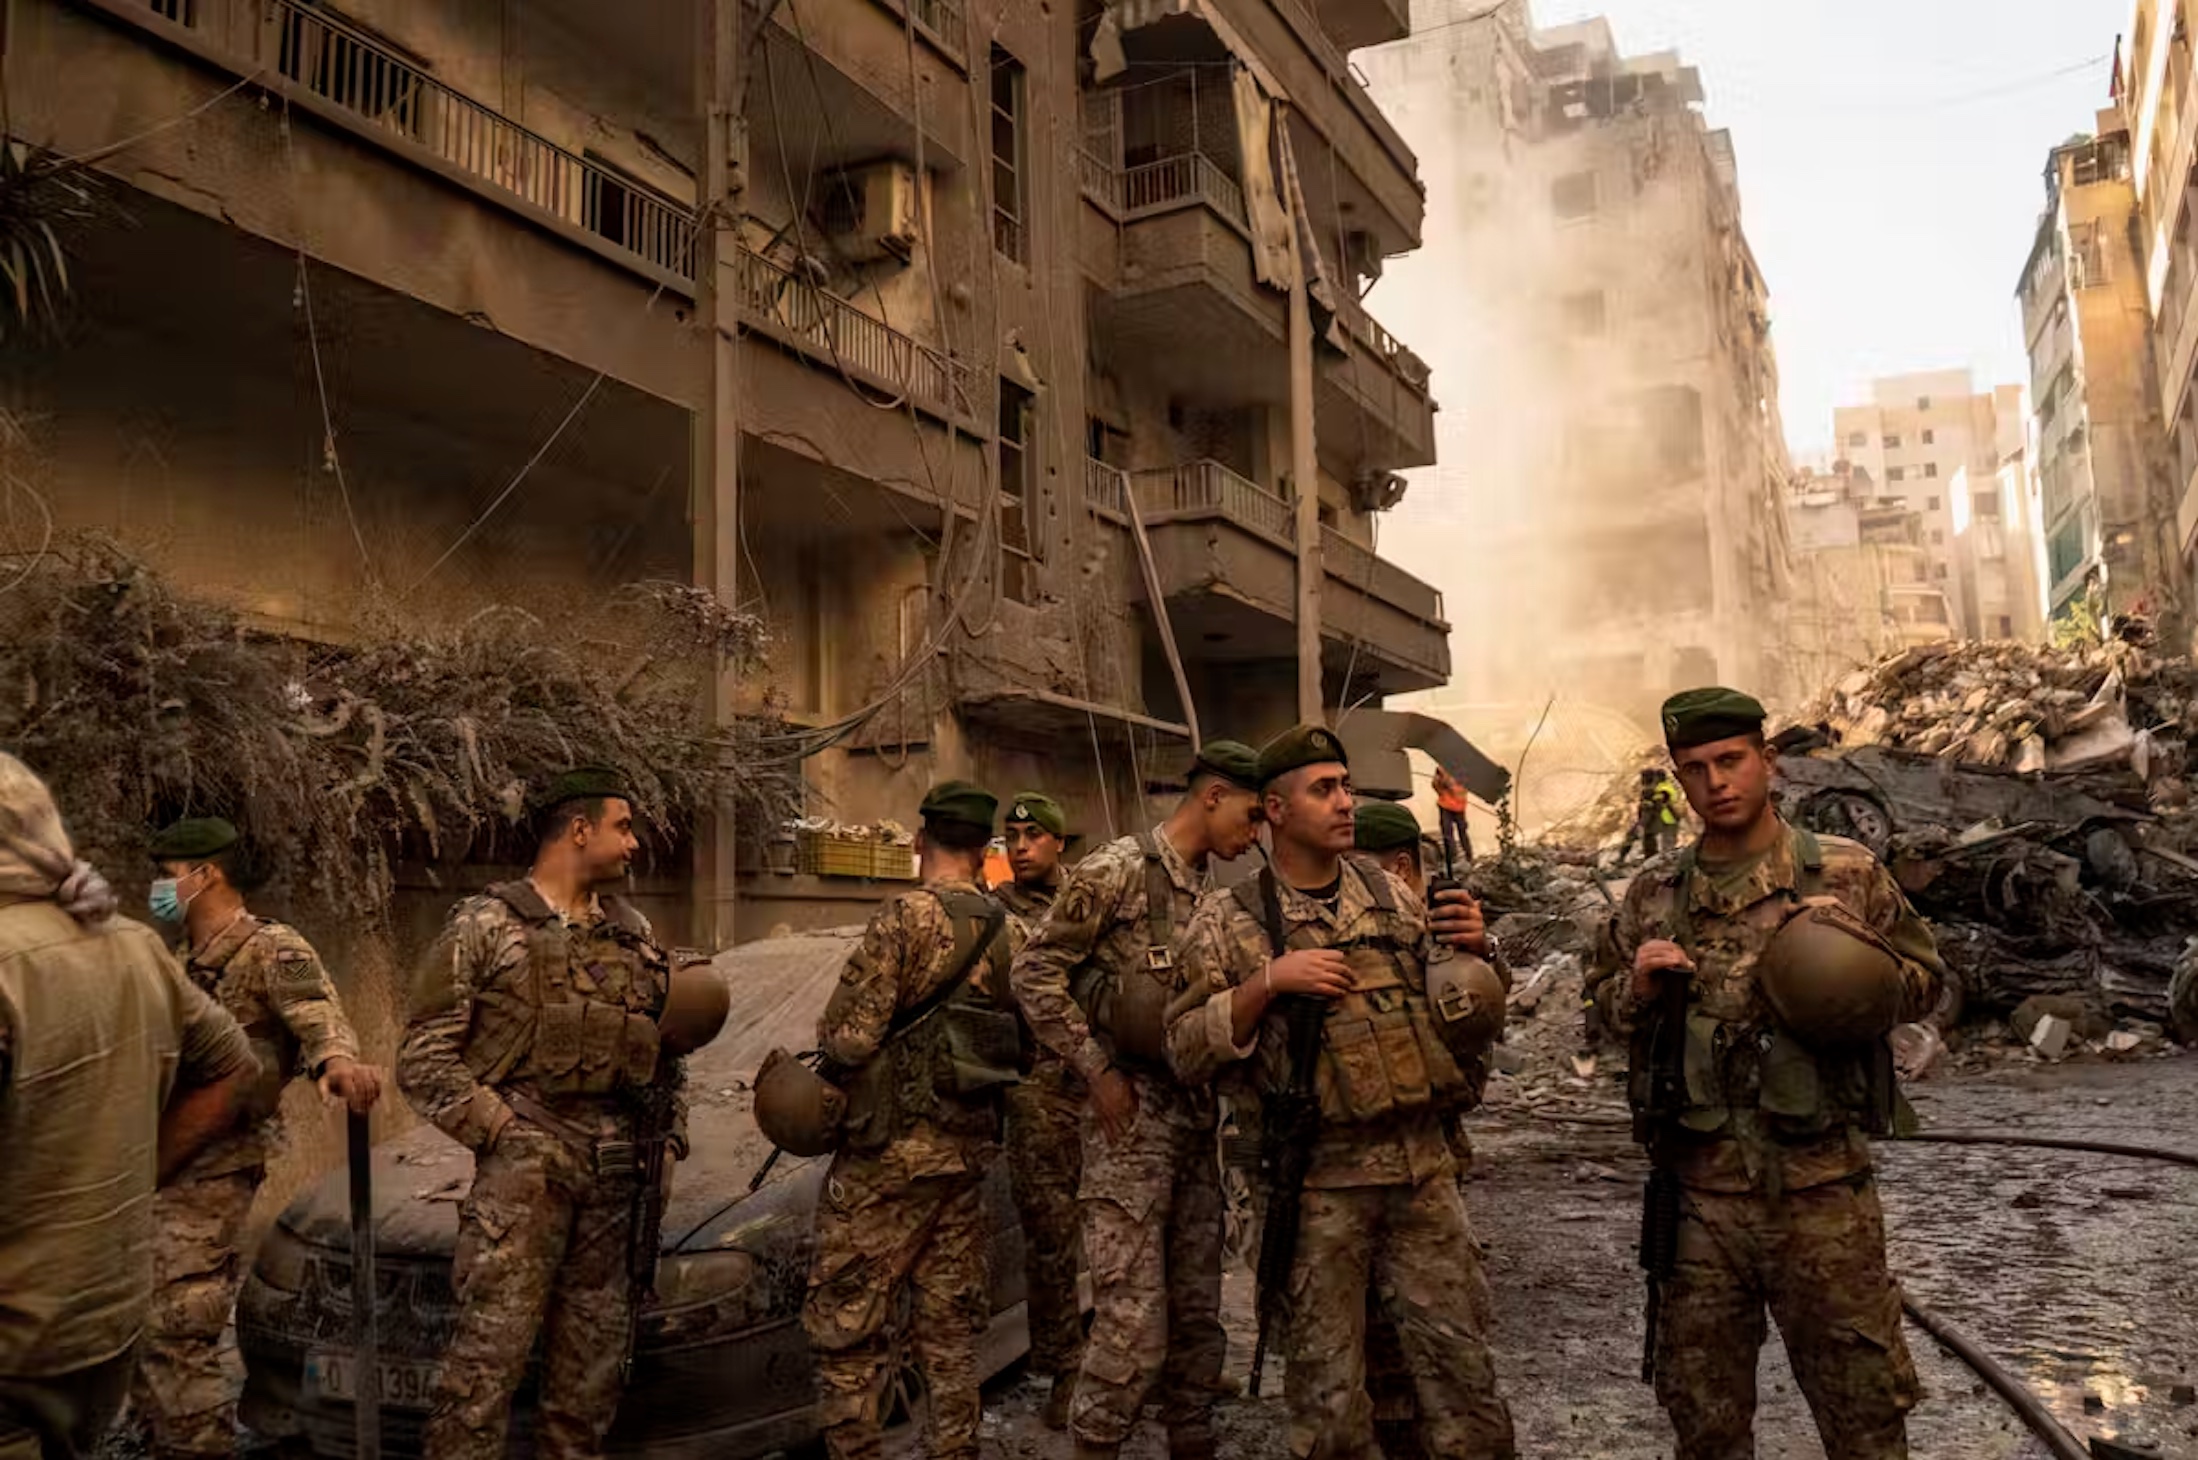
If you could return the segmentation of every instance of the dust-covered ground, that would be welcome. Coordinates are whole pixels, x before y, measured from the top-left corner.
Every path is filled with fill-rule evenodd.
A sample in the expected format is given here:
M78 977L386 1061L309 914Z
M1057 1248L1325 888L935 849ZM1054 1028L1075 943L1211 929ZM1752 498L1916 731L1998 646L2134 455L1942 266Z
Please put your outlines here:
M2022 1149L1902 1145L1880 1157L1893 1263L1913 1296L1964 1330L2041 1395L2078 1436L2117 1438L2166 1456L2198 1456L2198 1409L2187 1386L2198 1382L2198 1169L2117 1158ZM1466 1197L1484 1246L1497 1306L1495 1345L1523 1456L1652 1460L1673 1454L1668 1426L1639 1375L1643 1290L1634 1257L1644 1166L1629 1139L1611 1060L1591 1079L1570 1071L1538 1060L1517 1076L1500 1076L1473 1127L1478 1154ZM2198 1146L2198 1059L2187 1055L2122 1063L2008 1064L1992 1072L1926 1081L1912 1093L1927 1125L2086 1136L2188 1149ZM1929 1460L2008 1460L2049 1454L1965 1366L1912 1326L1908 1338L1929 1395L1910 1423L1914 1453ZM1760 1369L1759 1453L1787 1460L1816 1460L1825 1455L1774 1335ZM985 1455L1040 1460L1069 1456L1069 1441L1038 1426L1043 1384L1010 1377L987 1398ZM1270 1368L1266 1399L1226 1401L1221 1412L1225 1455L1284 1454L1279 1364ZM1252 1339L1250 1280L1239 1267L1228 1276L1232 1382L1243 1381ZM1135 1460L1162 1460L1165 1438L1149 1421L1125 1453Z

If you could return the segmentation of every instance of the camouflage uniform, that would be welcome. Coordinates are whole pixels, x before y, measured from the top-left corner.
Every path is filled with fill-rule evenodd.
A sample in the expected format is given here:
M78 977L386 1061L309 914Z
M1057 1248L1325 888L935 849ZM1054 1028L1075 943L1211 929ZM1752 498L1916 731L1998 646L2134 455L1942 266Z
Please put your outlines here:
M1110 1449L1125 1441L1157 1380L1160 1414L1176 1456L1212 1453L1212 1416L1227 1348L1220 1312L1223 1223L1214 1098L1209 1090L1187 1088L1161 1065L1115 1060L1106 1030L1095 1032L1073 989L1093 978L1148 978L1152 930L1147 915L1152 874L1138 837L1124 837L1096 849L1076 866L1039 933L1014 966L1015 989L1035 1037L1086 1079L1118 1067L1136 1091L1137 1118L1120 1140L1108 1141L1093 1110L1084 1111L1081 1199L1085 1251L1090 1264L1095 1310L1069 1421L1081 1446ZM1180 930L1206 882L1156 829L1151 835L1169 891L1167 926Z
M1412 1378L1427 1452L1478 1459L1515 1454L1510 1414L1500 1397L1486 1335L1487 1295L1480 1254L1467 1220L1446 1129L1456 1110L1421 1090L1423 1103L1362 1120L1340 1115L1346 1085L1325 1046L1319 1071L1324 1113L1301 1200L1299 1238L1289 1287L1286 1384L1293 1456L1361 1460L1378 1454L1366 1383L1367 1293L1372 1287L1395 1330ZM1232 990L1261 974L1273 955L1268 931L1234 890L1205 897L1185 931L1177 968L1183 990L1169 1031L1171 1060L1186 1080L1205 1084L1226 1073L1248 1097L1288 1085L1287 1035L1283 1010L1274 1007L1246 1046L1233 1042ZM1424 1002L1426 962L1435 949L1423 909L1382 872L1347 863L1332 904L1277 882L1282 929L1288 948L1348 948L1362 984L1392 974ZM1477 1060L1451 1054L1453 1101L1478 1088ZM1421 1053L1423 1083L1433 1086L1433 1054ZM1368 955L1379 968L1356 967Z
M1805 1126L1703 1095L1690 1071L1691 1110L1658 1153L1679 1175L1685 1191L1676 1274L1666 1283L1656 1346L1658 1397L1676 1426L1680 1460L1721 1460L1752 1456L1758 1354L1766 1335L1765 1310L1778 1322L1796 1375L1829 1453L1864 1460L1906 1456L1905 1415L1921 1394L1904 1340L1898 1292L1886 1269L1882 1221L1865 1133L1848 1111L1830 1107ZM1831 895L1885 934L1901 956L1907 1019L1931 1008L1942 973L1932 936L1887 872L1857 842L1821 837L1821 867L1809 868L1807 844L1789 836L1752 864L1686 869L1691 853L1654 863L1635 878L1604 939L1599 999L1620 1031L1633 1031L1644 1012L1631 993L1631 968L1640 944L1663 937L1679 941L1693 960L1688 1044L1727 1050L1755 1049L1775 1026L1756 984L1754 962L1799 896ZM1719 1075L1742 1089L1763 1082L1767 1063L1749 1080Z
M583 918L567 922L523 880L459 902L422 963L397 1064L398 1083L419 1113L476 1153L475 1181L463 1205L453 1271L460 1316L440 1366L423 1448L428 1460L487 1459L504 1453L512 1401L540 1333L544 1340L536 1453L553 1460L599 1455L618 1402L632 1315L633 1220L642 1159L643 1105L669 1109L664 1136L674 1154L685 1150L676 1061L658 1056L654 1023L666 996L670 966L643 916L616 898L604 898Z
M1059 1055L1041 1046L1032 1070L1006 1097L1006 1152L1025 1243L1025 1282L1032 1371L1056 1377L1074 1376L1081 1363L1083 1328L1078 1291L1081 1250L1077 1196L1082 1164L1080 1122L1087 1091L1084 1081ZM1025 942L1034 936L1059 892L1059 875L1041 887L1027 888L1011 880L996 886L994 894L1007 908Z
M931 1454L935 1460L976 1460L981 1409L975 1346L992 1315L982 1175L999 1153L999 1100L973 1099L919 1115L902 1103L859 1119L854 1091L868 1073L882 1069L899 1095L896 1056L907 1048L894 1020L944 990L971 938L942 898L982 896L974 882L947 880L892 898L872 917L819 1022L818 1043L830 1062L852 1075L849 1143L834 1157L816 1216L813 1263L802 1323L817 1356L820 1425L830 1460L872 1460L881 1453L881 1423L894 1336L888 1330L901 1293L909 1293L912 1312L904 1339L928 1383ZM1020 938L1011 919L967 976L974 994L1008 1007L1007 965ZM875 1121L876 1137L864 1137L853 1127Z
M252 1108L235 1132L217 1140L155 1198L154 1298L132 1388L133 1403L157 1455L211 1456L235 1454L237 1404L244 1378L241 1357L223 1336L246 1270L237 1242L281 1132L277 1108L282 1090L294 1072L316 1075L330 1058L358 1058L358 1045L332 982L313 947L292 927L243 914L186 957L186 973L197 986L219 1002L251 1039L262 1069Z

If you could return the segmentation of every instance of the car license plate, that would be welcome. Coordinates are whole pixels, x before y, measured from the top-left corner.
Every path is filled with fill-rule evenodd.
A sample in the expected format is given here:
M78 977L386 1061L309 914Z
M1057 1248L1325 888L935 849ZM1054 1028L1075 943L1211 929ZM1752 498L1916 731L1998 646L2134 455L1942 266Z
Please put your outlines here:
M361 1369L351 1351L321 1349L308 1352L304 1372L305 1391L309 1397L352 1403L358 1400ZM380 1363L380 1399L383 1404L402 1408L424 1410L431 1406L436 1366L433 1362L385 1358Z

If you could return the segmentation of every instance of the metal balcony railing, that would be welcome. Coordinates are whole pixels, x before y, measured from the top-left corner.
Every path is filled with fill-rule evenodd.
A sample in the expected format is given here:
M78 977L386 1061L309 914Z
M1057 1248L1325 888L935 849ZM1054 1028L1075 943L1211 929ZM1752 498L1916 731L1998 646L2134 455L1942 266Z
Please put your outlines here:
M1203 152L1187 152L1125 170L1121 176L1122 209L1128 217L1195 204L1204 205L1240 227L1249 227L1246 201L1240 184Z
M636 181L571 152L435 80L409 60L324 11L289 0L270 0L278 72L289 80L545 212L567 220L683 280L693 279L695 225L692 210L656 195Z
M1128 473L1087 456L1085 463L1085 498L1087 506L1126 516L1129 510L1130 491Z
M921 404L963 415L970 414L965 368L938 351L873 318L848 301L745 248L736 266L741 310L797 344L896 393L905 391Z
M1214 513L1288 551L1295 551L1294 505L1214 460L1202 459L1166 468L1144 470L1127 475L1139 508L1147 514L1187 514ZM1323 561L1328 576L1428 622L1445 622L1442 596L1436 589L1331 528L1322 527ZM1091 462L1098 470L1121 476L1112 469ZM1087 475L1087 496L1093 489Z

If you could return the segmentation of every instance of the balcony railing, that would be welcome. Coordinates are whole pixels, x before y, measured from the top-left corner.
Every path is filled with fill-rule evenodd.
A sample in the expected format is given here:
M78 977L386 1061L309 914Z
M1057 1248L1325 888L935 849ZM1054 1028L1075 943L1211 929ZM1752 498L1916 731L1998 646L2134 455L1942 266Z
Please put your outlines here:
M1101 499L1109 487L1127 480L1141 511L1151 515L1215 513L1285 550L1294 551L1296 536L1293 504L1217 462L1204 459L1126 474L1097 462L1087 461L1086 502L1111 506ZM1322 527L1324 566L1329 576L1425 621L1447 623L1440 592L1332 528Z
M1204 153L1190 151L1125 170L1121 179L1122 209L1129 216L1201 203L1241 227L1248 227L1248 213L1241 185Z
M1139 508L1148 513L1184 513L1216 510L1233 522L1273 539L1278 545L1290 547L1295 540L1292 504L1215 461L1203 459L1131 475Z
M290 0L270 0L278 73L338 107L430 151L445 162L541 210L572 223L684 281L693 278L695 225L692 210L656 195L634 180L579 156L440 83L403 56L322 11Z
M737 265L740 310L800 346L895 393L906 392L920 404L961 415L970 414L965 368L934 349L864 313L852 303L743 248Z
M1085 500L1088 507L1126 516L1128 512L1130 492L1128 475L1124 471L1087 456L1085 463Z

